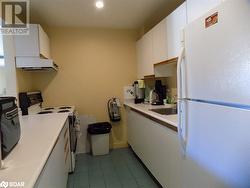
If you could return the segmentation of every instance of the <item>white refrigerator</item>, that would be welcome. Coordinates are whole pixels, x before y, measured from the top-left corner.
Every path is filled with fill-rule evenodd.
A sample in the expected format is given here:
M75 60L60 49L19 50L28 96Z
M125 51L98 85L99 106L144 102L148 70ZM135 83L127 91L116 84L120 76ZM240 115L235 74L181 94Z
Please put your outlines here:
M184 40L183 49L179 59L177 67L178 71L179 124L178 131L183 155L182 160L182 177L181 175L182 188L221 188L225 187L246 188L250 188L250 0L227 0L212 10L202 17L189 24L184 30Z

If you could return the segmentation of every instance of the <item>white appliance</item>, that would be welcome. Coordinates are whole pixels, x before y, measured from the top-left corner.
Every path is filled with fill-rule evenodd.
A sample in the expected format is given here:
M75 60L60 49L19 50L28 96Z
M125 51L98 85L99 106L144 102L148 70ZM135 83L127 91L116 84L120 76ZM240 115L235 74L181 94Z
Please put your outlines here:
M69 126L70 146L71 155L70 156L70 160L69 173L73 173L75 169L76 145L77 147L77 133L78 129L77 124L79 124L79 119L76 111L74 106L68 106L46 107L42 107L43 100L41 91L36 91L34 92L23 92L19 93L19 107L20 107L22 111L22 115L40 115L58 113L66 113L68 114Z
M38 111L40 112L35 111L34 113L37 114L41 114L60 113L68 113L69 127L70 141L70 145L71 157L70 164L69 173L73 173L75 169L76 148L77 144L77 125L75 124L79 123L79 119L75 110L75 107L73 106L58 106L56 107L43 107ZM32 115L32 112L31 113Z
M48 36L41 26L38 24L29 24L29 34L27 35L15 35L14 38L15 49L16 61L16 67L19 68L30 71L43 70L48 71L52 70L57 71L58 69L58 65L56 65L50 55L50 41Z
M25 70L32 71L39 70L47 71L52 70L57 71L58 69L58 65L54 63L52 59L45 59L38 57L16 57L16 66L17 68L21 68Z
M183 188L221 188L225 187L250 188L250 19L250 0L227 0L217 7L210 11L202 17L191 23L185 28L184 47L179 58L178 65L178 77L179 121L178 130L183 154L181 179Z

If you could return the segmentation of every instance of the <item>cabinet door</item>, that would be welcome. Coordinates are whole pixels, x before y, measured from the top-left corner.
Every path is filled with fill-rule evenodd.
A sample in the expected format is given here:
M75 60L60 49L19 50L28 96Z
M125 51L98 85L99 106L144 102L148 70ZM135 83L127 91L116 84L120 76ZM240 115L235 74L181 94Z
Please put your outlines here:
M137 41L136 45L137 61L137 78L140 79L144 77L143 72L143 56L142 58L143 54L142 39L141 39Z
M125 106L126 114L127 126L127 130L128 142L132 147L133 142L132 129L132 123L131 114L130 116L131 109L129 107Z
M181 33L182 29L186 26L187 22L186 11L186 2L185 2L180 6L172 13L167 17L167 37L168 59L172 59L173 58L178 57L178 56L180 52L181 44Z
M3 45L4 57L1 62L3 66L0 67L4 73L3 80L0 81L2 85L0 87L2 87L2 95L5 96L12 96L17 97L17 80L16 75L15 56L14 35L3 35Z
M158 63L164 61L166 61L168 58L168 54L167 37L167 19L164 19L152 29L153 37L153 64Z
M188 23L189 23L195 20L203 15L211 9L218 5L223 1L221 0L187 0L187 11Z
M40 55L45 58L50 58L50 44L49 39L47 35L44 31L40 25L38 25L39 31L39 45Z
M64 160L64 132L62 131L58 138L54 147L45 166L38 179L34 187L37 188L66 188L67 184L68 171L66 170Z
M128 133L129 143L134 151L139 157L150 171L163 187L174 188L180 188L181 184L180 179L181 174L180 169L181 156L180 154L179 147L178 134L164 126L157 123L145 117L138 113L131 110L128 114Z
M153 61L153 34L152 30L151 30L143 36L142 41L142 53L143 53L142 57L142 61L143 65L142 66L142 70L143 76L152 75L154 74Z
M40 25L36 24L30 24L29 33L29 35L16 35L15 38L15 42L16 56L23 57L38 57L40 56L44 58L50 58L50 46L49 39L47 35L44 31Z
M29 34L27 35L15 35L15 42L16 56L26 57L31 56L35 57L39 57L40 53L39 52L39 47L38 30L38 25L36 24L30 24L29 29Z
M144 148L146 145L144 147L144 141L142 131L144 128L145 127L141 127L141 122L139 118L137 113L133 111L129 108L127 111L128 129L128 142L137 155L143 160L144 159L143 156L145 156L144 153Z

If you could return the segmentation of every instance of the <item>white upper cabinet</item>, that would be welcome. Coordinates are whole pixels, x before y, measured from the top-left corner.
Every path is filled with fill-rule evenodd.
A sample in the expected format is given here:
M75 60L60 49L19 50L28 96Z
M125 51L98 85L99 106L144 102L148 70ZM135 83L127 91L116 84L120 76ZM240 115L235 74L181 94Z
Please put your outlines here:
M173 58L178 57L180 51L181 43L181 31L185 26L187 22L186 13L186 3L184 3L174 11L174 12L164 19L152 29L141 38L137 43L137 66L138 70L137 78L143 78L144 76L153 75L155 74L154 69L154 64L166 61Z
M4 56L5 57L1 58L1 63L0 70L1 68L0 74L4 73L2 74L4 75L0 75L0 84L2 84L4 85L0 85L0 87L2 91L0 94L0 95L5 96L12 96L17 97L17 82L16 75L15 58L15 54L14 39L13 35L3 35L2 38L2 44L0 44L3 48Z
M39 43L40 55L44 56L46 58L50 58L50 42L48 36L44 31L40 25L38 25L39 30L38 28L39 34L38 33L39 39Z
M49 39L47 35L44 31L40 25L36 24L30 24L30 30L29 35L17 35L15 36L15 40L16 56L23 57L35 57L50 58L50 46Z
M168 59L168 53L167 36L167 23L166 19L164 19L152 29L153 37L153 64L156 63L158 63L164 61Z
M143 68L143 56L142 58L143 54L142 39L141 39L137 41L136 46L137 62L137 78L140 79L144 77Z
M148 75L152 75L154 74L153 63L152 58L153 60L153 48L152 50L153 44L153 36L152 31L150 31L144 35L136 44L137 56L137 78L140 79Z
M187 19L186 15L187 11L186 2L185 2L180 6L173 12L168 16L166 20L167 24L167 40L168 58L166 59L171 59L173 58L178 57L181 47L181 33L183 29L186 25L187 23Z
M167 60L167 32L166 21L165 19L161 22L151 30L144 35L138 42L137 40L137 76L138 78L142 78L149 75L154 75L154 64L157 63Z
M143 60L142 58L143 66L143 72L144 76L151 75L155 74L154 73L153 64L153 34L152 30L151 30L143 36L142 42L143 52Z
M142 37L137 43L137 51L138 75L137 73L138 78L143 78L144 76L151 75L155 74L157 76L158 71L154 72L154 64L162 62L178 57L180 52L182 36L183 35L182 31L185 26L189 23L193 21L204 14L211 9L220 4L223 0L187 0L167 17L158 24L151 30ZM163 68L159 67L157 69L161 70ZM164 76L170 76L169 74Z
M195 20L203 15L211 9L220 4L223 0L187 0L187 11L188 23L189 23Z

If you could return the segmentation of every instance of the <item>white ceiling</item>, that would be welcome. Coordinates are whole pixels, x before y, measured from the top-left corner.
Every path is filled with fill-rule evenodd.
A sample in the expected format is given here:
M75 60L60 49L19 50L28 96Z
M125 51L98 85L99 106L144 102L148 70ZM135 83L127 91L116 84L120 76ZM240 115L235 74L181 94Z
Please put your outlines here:
M59 26L87 27L94 27L117 28L130 28L136 29L140 27L151 17L156 14L161 9L168 6L173 7L180 1L176 0L104 0L105 6L102 10L97 10L95 7L95 0L30 0L31 8L31 18L32 22L35 22L48 25Z

